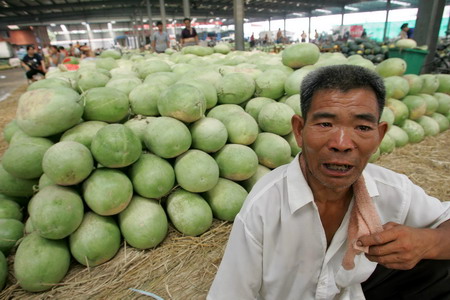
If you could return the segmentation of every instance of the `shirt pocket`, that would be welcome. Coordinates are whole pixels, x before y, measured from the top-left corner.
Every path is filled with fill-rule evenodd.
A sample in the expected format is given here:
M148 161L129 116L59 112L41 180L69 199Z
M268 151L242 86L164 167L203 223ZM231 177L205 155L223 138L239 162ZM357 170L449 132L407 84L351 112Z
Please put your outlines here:
M368 279L375 269L377 264L368 260L363 253L355 256L355 266L352 270L347 270L340 266L336 274L335 279L336 285L340 288L345 288L355 284L359 284L363 282Z

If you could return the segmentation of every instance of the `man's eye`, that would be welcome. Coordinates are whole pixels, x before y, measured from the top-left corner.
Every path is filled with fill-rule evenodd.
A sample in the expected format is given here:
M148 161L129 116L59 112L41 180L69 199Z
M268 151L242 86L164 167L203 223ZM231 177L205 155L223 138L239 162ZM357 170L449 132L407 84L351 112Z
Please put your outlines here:
M321 127L332 127L332 124L328 122L324 122L317 124Z
M358 128L358 129L362 131L369 131L373 129L369 126L364 125L360 125L356 127Z

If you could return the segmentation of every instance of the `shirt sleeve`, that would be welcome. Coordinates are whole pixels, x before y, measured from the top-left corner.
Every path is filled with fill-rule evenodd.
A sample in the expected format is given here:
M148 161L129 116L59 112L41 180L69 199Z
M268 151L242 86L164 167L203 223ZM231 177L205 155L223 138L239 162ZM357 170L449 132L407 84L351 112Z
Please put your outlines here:
M419 227L435 228L444 222L450 219L450 201L441 201L426 194L422 188L410 182L410 187L409 189L411 201L405 221L405 225L415 227Z
M238 215L235 219L225 253L216 276L214 280L206 300L217 300L240 299L244 300L251 299L256 299L261 287L262 279L262 246L255 238L245 225L243 221Z

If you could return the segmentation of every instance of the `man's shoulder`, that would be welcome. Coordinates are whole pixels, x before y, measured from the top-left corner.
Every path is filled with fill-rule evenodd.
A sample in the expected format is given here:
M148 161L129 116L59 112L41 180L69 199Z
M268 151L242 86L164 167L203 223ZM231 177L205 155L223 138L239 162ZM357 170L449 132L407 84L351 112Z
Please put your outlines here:
M261 206L265 207L267 205L266 202L268 201L274 204L278 197L281 201L281 194L280 192L282 189L286 175L286 171L289 165L283 165L273 170L266 174L257 181L250 192L245 202L243 207L242 212L248 210Z
M402 174L378 165L369 163L364 170L364 174L372 179L378 187L382 186L389 187L393 189L403 190L408 185L412 183L406 175Z

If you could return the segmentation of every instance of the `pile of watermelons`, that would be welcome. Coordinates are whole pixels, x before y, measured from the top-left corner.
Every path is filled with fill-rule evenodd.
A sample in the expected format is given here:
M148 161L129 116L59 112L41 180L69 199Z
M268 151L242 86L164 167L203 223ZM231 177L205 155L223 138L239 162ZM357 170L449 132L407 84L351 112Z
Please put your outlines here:
M213 218L232 221L255 182L272 169L289 162L300 151L291 132L290 117L300 113L299 86L306 74L321 66L337 64L355 64L374 70L385 78L389 98L382 117L391 126L379 152L389 152L410 142L418 142L428 135L434 135L448 128L450 116L450 75L404 75L406 64L402 59L389 59L378 65L359 55L345 56L341 53L320 53L319 48L312 44L303 43L288 47L280 54L232 51L225 45L217 45L214 49L194 46L184 48L182 52L168 51L164 54L119 53L108 49L98 59L80 61L78 71L68 71L62 67L47 74L46 79L31 84L19 100L16 118L4 128L4 137L10 146L1 158L0 171L0 250L6 255L15 250L14 275L23 289L34 292L47 290L64 278L72 257L81 264L93 267L115 257L123 238L132 248L147 249L155 247L165 238L170 221L181 234L196 236L204 233L211 226ZM0 253L0 284L4 285L7 272L5 258Z

